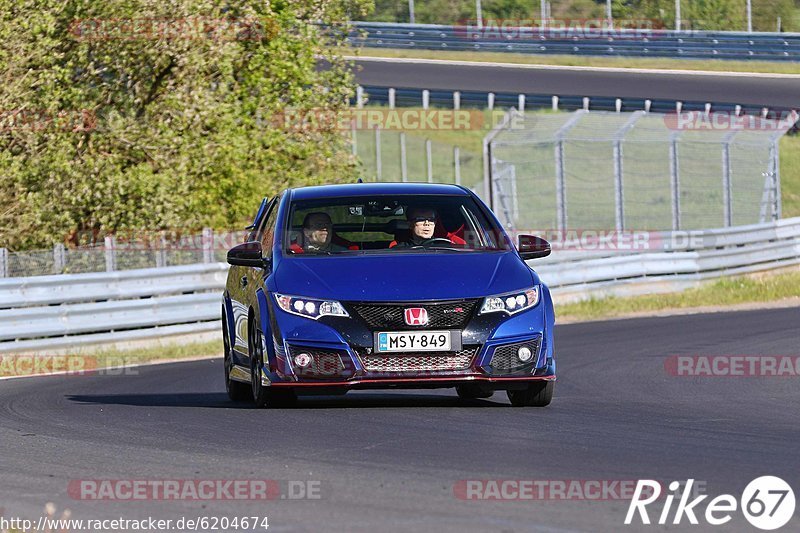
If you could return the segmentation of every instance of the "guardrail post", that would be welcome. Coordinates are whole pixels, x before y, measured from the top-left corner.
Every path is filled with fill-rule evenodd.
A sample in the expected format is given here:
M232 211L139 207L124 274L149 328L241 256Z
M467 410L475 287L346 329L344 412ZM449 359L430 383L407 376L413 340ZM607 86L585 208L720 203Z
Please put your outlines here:
M458 110L460 109L461 97L460 99L461 94L460 91L454 91L453 94L453 106L454 110Z
M207 227L202 230L203 263L212 263L214 259L213 240L213 230Z
M432 162L432 143L430 139L426 139L425 144L426 152L427 174L427 180L429 183L433 183Z
M519 94L518 97L518 105L517 107L518 111L523 112L525 111L525 95L523 94Z
M589 110L590 102L590 98L588 97L583 97L582 100L582 109L586 110L587 111Z
M487 106L489 110L493 110L494 109L495 101L495 93L491 92L490 92L488 93L487 94Z
M388 104L390 109L394 109L395 108L396 96L396 92L395 88L389 88L388 91Z
M113 235L109 235L104 238L104 249L106 272L116 271L116 239Z
M0 278L8 277L9 273L9 269L8 258L9 260L8 252L7 248L0 248Z
M558 111L559 107L559 98L556 94L551 97L551 104L552 110L557 111Z
M454 163L454 167L455 185L461 185L460 157L460 150L458 146L454 146L453 153Z
M401 178L402 182L408 182L407 167L406 137L405 131L401 131L399 134L401 166Z
M376 181L382 181L382 167L380 133L380 128L376 126L375 129L375 145L376 167Z
M60 274L64 273L65 267L65 246L61 243L56 243L53 248L53 257L54 259L53 274Z
M423 109L427 110L429 108L430 98L430 92L427 88L422 91L422 105Z

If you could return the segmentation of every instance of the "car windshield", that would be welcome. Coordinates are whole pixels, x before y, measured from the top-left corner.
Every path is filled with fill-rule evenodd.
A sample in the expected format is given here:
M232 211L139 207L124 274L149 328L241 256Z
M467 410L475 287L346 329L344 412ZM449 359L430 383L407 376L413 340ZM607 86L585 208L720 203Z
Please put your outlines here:
M428 253L500 250L508 250L509 246L503 234L469 196L376 195L367 197L332 198L296 201L292 204L283 242L286 255L314 255L417 252Z

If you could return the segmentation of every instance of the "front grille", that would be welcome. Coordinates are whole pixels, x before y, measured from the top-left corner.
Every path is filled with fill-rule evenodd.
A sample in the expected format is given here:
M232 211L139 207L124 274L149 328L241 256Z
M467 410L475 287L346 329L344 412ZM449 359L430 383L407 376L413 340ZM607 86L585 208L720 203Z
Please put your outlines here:
M353 371L348 356L346 365L339 351L333 350L307 347L291 346L290 351L294 372L296 376L304 378L321 379L337 379L351 376ZM308 353L311 357L311 363L304 367L300 367L294 363L294 357L302 353Z
M531 341L509 345L500 346L496 348L492 357L491 364L495 374L503 373L507 373L534 365L538 359L540 339L537 338ZM517 356L517 351L521 346L526 346L532 351L533 355L532 359L525 363L521 362Z
M357 316L361 318L372 331L385 330L416 330L424 328L429 329L463 329L471 318L479 300L459 300L455 301L424 303L383 304L355 303L349 305ZM427 326L409 326L405 323L404 310L412 307L421 307L427 310L429 319Z
M365 371L376 373L396 373L400 372L409 373L440 371L455 371L468 369L479 347L473 346L457 351L433 353L404 353L388 355L359 354Z

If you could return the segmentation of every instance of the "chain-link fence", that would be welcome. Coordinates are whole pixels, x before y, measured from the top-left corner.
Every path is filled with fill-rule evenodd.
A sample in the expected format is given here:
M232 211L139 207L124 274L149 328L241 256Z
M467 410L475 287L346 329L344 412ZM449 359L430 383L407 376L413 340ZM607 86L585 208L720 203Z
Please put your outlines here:
M371 130L356 130L353 135L353 152L360 160L365 170L367 179L383 182L428 182L461 184L470 188L482 187L483 177L482 153L429 139L418 133L413 134L395 130L375 128Z
M215 232L206 228L202 233L181 235L174 232L129 232L124 235L112 235L92 239L96 243L79 246L66 246L59 243L49 249L12 252L0 247L0 277L14 277L111 271L184 265L225 261L227 252L230 248L244 241L247 232L241 231Z
M492 163L486 165L483 190L494 210L508 226L513 228L686 230L749 224L780 218L780 193L778 140L796 121L797 115L771 120L754 117L717 116L705 113L669 115L643 112L621 113L582 110L571 113L519 113L512 109L504 122L489 134L484 141L484 157Z

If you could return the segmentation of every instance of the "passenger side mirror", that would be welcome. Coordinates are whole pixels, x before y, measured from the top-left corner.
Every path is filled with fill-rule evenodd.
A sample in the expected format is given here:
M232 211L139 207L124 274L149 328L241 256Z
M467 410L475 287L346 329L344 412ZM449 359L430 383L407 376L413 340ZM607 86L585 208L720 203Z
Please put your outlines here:
M546 240L537 236L523 235L519 235L519 241L518 250L523 260L526 260L540 258L550 255L551 251L551 244Z
M227 262L232 265L238 266L257 267L263 267L267 264L263 256L261 242L257 241L251 241L236 246L229 250L227 254Z

